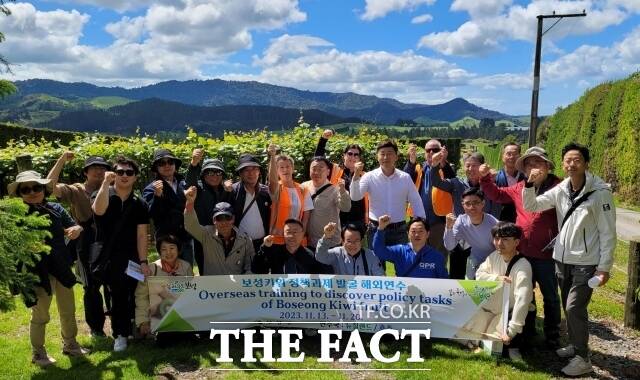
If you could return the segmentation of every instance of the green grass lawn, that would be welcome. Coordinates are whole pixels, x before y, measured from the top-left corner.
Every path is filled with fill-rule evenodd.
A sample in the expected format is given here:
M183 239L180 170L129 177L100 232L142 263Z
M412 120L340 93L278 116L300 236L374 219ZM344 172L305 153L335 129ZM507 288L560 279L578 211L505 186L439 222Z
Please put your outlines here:
M558 376L559 362L550 351L540 349L529 355L525 355L525 361L513 363L508 360L473 353L453 341L435 340L423 346L424 363L406 363L409 352L408 342L395 342L383 344L383 354L390 356L397 350L401 352L401 360L391 365L377 362L356 364L330 363L317 363L319 339L306 337L302 341L301 351L307 354L304 363L240 363L239 359L242 355L242 347L232 344L231 357L238 359L233 363L219 364L215 360L218 354L218 340L211 341L207 339L186 341L162 348L152 341L133 341L125 353L112 353L113 341L109 338L94 340L89 337L87 327L83 320L81 289L78 285L75 289L80 333L79 340L83 345L91 348L93 353L85 358L71 359L61 354L60 330L57 309L54 302L51 309L52 318L47 327L47 347L49 354L59 361L54 366L44 370L30 363L29 327L29 312L18 299L15 310L0 314L0 357L4 358L0 365L0 378L15 379L121 379L170 378L200 378L259 379L284 378L297 379L301 378L329 380L334 379L369 378L392 379L420 379L425 377L425 371L406 371L406 369L432 369L426 376L444 379L461 378L542 379ZM608 319L621 324L627 277L623 271L614 268L611 280L606 286L595 291L590 306L590 316L599 319ZM619 241L615 261L617 267L626 269L629 245ZM287 371L300 368L323 369L319 371ZM268 372L245 369L282 369ZM224 372L219 369L239 369L242 371ZM276 344L273 355L278 356L279 348ZM389 371L372 371L368 369L389 369ZM538 329L542 328L542 320L538 319Z

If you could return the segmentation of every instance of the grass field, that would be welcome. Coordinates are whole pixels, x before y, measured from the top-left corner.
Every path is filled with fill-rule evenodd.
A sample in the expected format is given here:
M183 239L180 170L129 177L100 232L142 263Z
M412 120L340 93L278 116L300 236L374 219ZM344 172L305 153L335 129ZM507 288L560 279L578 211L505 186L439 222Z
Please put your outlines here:
M435 340L423 346L425 363L405 363L408 356L408 343L398 342L383 345L383 354L390 355L397 350L401 352L401 360L394 364L372 363L349 364L339 363L323 364L315 362L318 355L318 339L306 337L302 342L301 351L306 353L305 363L240 363L238 359L233 363L220 364L215 361L219 345L217 340L199 339L177 342L163 349L152 341L139 341L130 343L129 349L121 354L112 352L113 341L109 338L92 340L83 321L81 288L76 286L75 291L80 332L79 342L92 349L93 353L85 358L71 359L61 354L58 313L54 303L51 310L52 317L47 329L47 347L49 354L58 360L55 366L43 370L30 363L30 349L28 337L29 311L16 299L16 309L0 315L0 357L4 358L0 365L0 378L13 379L115 379L188 378L269 379L273 378L298 379L302 377L310 379L357 379L368 378L391 379L421 379L425 377L448 379L468 378L541 379L558 376L556 367L549 365L558 361L550 351L539 349L533 354L525 356L524 362L516 362L474 353L451 341ZM623 306L627 278L626 273L629 245L619 240L612 277L606 286L595 291L590 306L590 316L597 319L606 319L622 325ZM238 358L242 356L242 347L232 345L231 357ZM265 372L257 372L248 370L267 368L280 370ZM301 368L321 370L300 372L286 370ZM429 373L405 369L430 369ZM221 369L234 369L239 371L228 372ZM389 369L384 371L371 371L371 369ZM279 347L274 347L275 356L279 351ZM541 328L540 317L537 326Z

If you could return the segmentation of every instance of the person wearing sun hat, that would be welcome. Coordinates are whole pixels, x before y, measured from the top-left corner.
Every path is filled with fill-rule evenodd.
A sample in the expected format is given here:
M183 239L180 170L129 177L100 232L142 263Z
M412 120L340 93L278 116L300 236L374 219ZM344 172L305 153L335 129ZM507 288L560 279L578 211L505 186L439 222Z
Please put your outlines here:
M523 202L522 191L527 181L521 181L512 186L506 187L498 187L490 174L491 168L486 164L480 167L480 183L486 197L500 204L513 204L516 212L516 220L515 224L523 230L522 237L518 248L519 252L529 260L533 273L533 282L537 284L543 297L544 313L544 332L547 345L552 348L558 347L559 342L560 324L561 320L560 309L560 299L558 293L558 285L552 253L553 247L548 245L558 233L555 209L551 209L541 212L531 212L526 210ZM516 169L528 178L532 170L536 169L543 173L534 184L536 193L540 195L555 187L561 180L550 171L555 167L543 148L535 146L529 148L515 163ZM523 331L524 336L535 335L535 297Z
M182 243L180 258L193 265L193 250L192 237L184 230L184 219L182 213L185 204L184 191L187 187L183 176L177 172L183 162L167 149L157 149L154 153L151 170L155 175L155 179L146 186L141 194L149 207L149 214L153 221L155 237L166 235L176 235Z
M55 296L60 318L61 332L63 343L63 353L72 356L81 356L90 352L78 344L76 338L78 331L75 315L75 301L72 287L76 282L76 278L71 269L71 263L70 256L65 243L65 238L72 240L78 239L83 228L77 224L60 204L46 201L46 197L52 193L54 185L53 181L42 177L40 173L30 170L19 173L16 177L15 181L9 184L7 189L10 196L19 196L29 207L29 213L37 213L48 216L51 222L47 229L50 233L50 237L45 238L45 244L51 247L49 254L41 253L34 266L27 268L38 277L38 282L34 289L23 295L27 306L31 308L30 333L30 340L32 348L32 362L40 366L49 366L57 361L48 355L45 346L45 336L46 326L50 319L49 311L54 294Z
M104 304L110 309L110 293L90 271L90 246L95 240L95 226L91 204L91 194L98 190L104 179L105 172L111 169L111 165L101 156L91 156L85 159L83 166L83 173L86 179L83 183L65 184L58 181L64 166L75 158L75 153L66 150L60 157L47 176L55 185L53 189L53 194L59 200L70 205L70 212L76 223L83 227L83 232L74 244L68 244L73 256L77 251L78 263L78 271L84 290L83 297L85 320L91 331L91 335L95 337L105 337L104 329L105 319ZM104 294L104 300L100 290L102 286Z
M192 151L192 157L187 169L185 179L186 185L185 189L192 186L197 187L197 197L195 203L195 211L199 224L205 226L209 227L213 225L213 217L215 205L220 202L231 202L231 194L224 189L223 183L226 173L223 163L217 159L204 159L204 153L203 149L197 148ZM204 263L203 248L199 241L195 238L194 243L194 253L195 259L201 274Z

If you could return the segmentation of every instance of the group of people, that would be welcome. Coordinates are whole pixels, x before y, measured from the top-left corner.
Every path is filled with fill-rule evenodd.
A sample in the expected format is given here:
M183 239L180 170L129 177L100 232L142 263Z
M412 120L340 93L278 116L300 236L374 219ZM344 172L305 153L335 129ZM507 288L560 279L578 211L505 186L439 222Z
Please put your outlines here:
M464 177L457 177L446 150L437 139L426 142L423 163L418 163L417 146L410 145L404 171L395 167L400 154L394 140L383 141L376 147L377 168L365 172L362 147L354 143L346 146L340 163L332 163L326 156L326 146L334 132L325 130L309 163L309 180L300 184L294 180L294 159L269 145L266 184L259 181L264 169L255 155L242 154L233 173L240 179L234 183L220 159L205 159L203 149L194 149L184 177L179 172L183 161L166 149L157 149L150 168L155 177L138 196L133 190L141 170L136 162L120 155L110 163L100 157L87 157L84 166L85 183L65 184L57 182L65 163L74 159L73 153L65 152L44 179L35 171L21 172L9 186L9 195L19 195L32 211L50 215L50 255L44 255L34 270L41 278L32 295L31 340L34 364L49 365L55 361L44 349L44 334L53 293L59 306L65 355L83 355L89 352L78 343L72 287L76 281L70 267L76 257L84 292L85 317L93 336L104 336L105 304L111 319L115 351L124 351L135 328L142 334L150 333L147 282L139 282L124 273L130 261L139 264L145 276L191 276L196 265L200 275L261 274L301 274L386 275L386 262L392 262L396 276L405 277L499 280L511 283L509 327L501 336L512 357L518 357L522 342L535 331L535 298L532 291L535 283L543 295L545 340L550 346L559 347L561 299L567 321L570 345L556 350L559 356L572 359L562 371L570 376L591 372L588 347L587 308L593 290L586 282L596 276L602 286L608 281L616 241L615 213L610 186L588 171L589 149L572 143L562 150L564 181L551 173L555 166L541 147L530 147L522 156L518 143L504 145L501 171L492 170L479 152L463 156ZM151 221L159 260L148 263L148 228ZM70 216L60 204L46 200L51 194L70 206Z

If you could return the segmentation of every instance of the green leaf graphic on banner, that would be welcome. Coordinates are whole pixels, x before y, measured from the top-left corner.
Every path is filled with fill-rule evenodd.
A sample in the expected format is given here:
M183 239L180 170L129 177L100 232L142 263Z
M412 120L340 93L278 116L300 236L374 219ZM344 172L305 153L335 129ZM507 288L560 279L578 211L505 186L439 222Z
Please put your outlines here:
M499 283L494 281L485 281L463 280L457 280L471 298L477 306L481 304L481 303L485 301L495 292L498 287Z
M182 318L175 310L171 310L168 315L164 318L162 322L158 327L156 331L195 331L194 327Z

